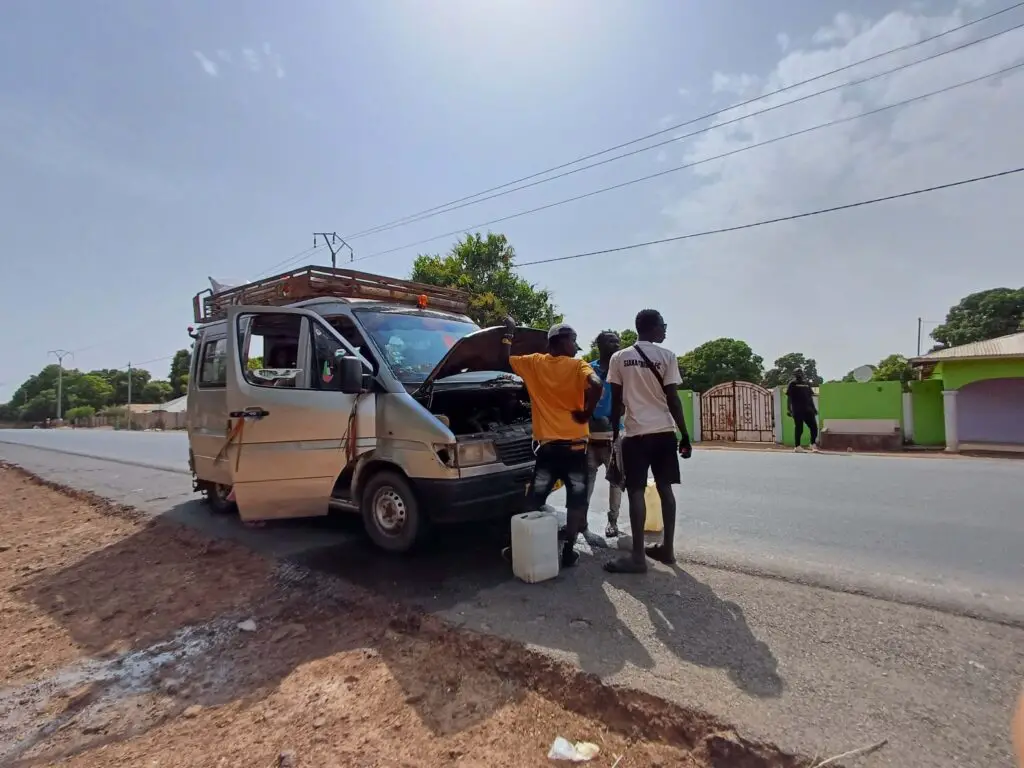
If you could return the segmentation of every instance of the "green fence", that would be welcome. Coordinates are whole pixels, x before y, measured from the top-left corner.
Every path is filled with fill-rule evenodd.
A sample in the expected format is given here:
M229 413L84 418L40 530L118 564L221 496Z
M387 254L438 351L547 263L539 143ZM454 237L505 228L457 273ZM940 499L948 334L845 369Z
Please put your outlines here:
M930 446L940 446L945 444L945 433L943 391L943 382L938 380L924 380L910 382L914 433L913 441L915 445Z

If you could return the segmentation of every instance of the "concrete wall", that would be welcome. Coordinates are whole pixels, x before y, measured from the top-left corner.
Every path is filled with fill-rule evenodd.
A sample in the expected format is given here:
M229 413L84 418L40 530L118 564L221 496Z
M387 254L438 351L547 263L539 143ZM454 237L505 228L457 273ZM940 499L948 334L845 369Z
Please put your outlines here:
M923 446L940 446L945 445L944 411L942 391L943 387L942 382L937 380L926 380L922 381L912 381L910 385L911 392L913 427L913 444Z
M986 379L967 384L961 387L957 396L957 426L958 438L961 443L996 443L1024 445L1024 378L1004 378L1000 379Z

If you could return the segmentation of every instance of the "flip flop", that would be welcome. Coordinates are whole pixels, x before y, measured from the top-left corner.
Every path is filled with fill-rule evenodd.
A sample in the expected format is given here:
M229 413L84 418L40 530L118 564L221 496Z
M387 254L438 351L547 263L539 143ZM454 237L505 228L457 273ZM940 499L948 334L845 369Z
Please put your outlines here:
M647 569L646 563L642 565L635 562L630 557L623 557L605 563L603 567L606 572L618 574L621 573L629 573L633 574L646 573Z
M674 565L676 562L674 554L670 555L666 553L664 545L655 545L646 548L645 551L646 556L658 562L668 565Z

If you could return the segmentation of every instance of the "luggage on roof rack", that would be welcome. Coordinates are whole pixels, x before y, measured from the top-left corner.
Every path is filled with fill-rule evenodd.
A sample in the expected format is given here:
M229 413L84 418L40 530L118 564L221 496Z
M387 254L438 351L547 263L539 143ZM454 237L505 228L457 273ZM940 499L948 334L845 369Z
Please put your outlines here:
M350 270L327 267L308 266L215 293L209 288L197 293L193 300L194 319L198 325L226 318L228 305L285 306L311 298L327 297L345 300L358 299L391 302L444 310L464 314L468 308L469 294L463 291Z

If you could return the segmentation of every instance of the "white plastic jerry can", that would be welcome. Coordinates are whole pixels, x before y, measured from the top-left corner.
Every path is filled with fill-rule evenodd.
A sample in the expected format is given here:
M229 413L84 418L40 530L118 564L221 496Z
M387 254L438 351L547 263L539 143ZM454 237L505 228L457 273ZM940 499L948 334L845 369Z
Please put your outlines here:
M536 583L556 577L559 572L558 518L550 512L536 511L515 515L511 521L511 547L513 572L516 577L527 583Z

